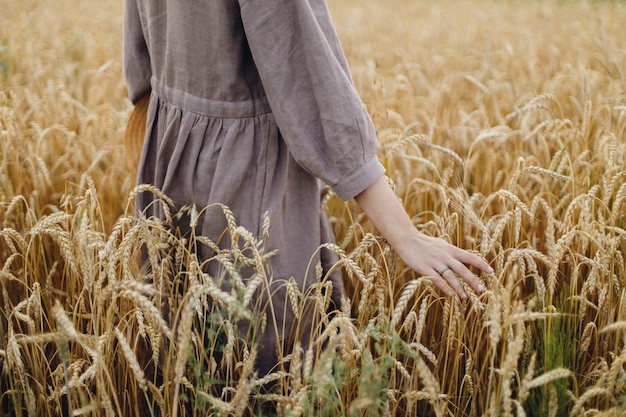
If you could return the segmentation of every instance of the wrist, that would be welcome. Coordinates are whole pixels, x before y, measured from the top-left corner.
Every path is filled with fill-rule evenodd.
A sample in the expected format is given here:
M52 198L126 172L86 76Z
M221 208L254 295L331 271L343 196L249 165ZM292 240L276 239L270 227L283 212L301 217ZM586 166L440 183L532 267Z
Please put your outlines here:
M421 246L425 244L425 235L418 231L411 223L411 227L405 227L396 232L397 233L392 233L388 236L384 236L387 241L397 252L401 252L403 247L417 247Z

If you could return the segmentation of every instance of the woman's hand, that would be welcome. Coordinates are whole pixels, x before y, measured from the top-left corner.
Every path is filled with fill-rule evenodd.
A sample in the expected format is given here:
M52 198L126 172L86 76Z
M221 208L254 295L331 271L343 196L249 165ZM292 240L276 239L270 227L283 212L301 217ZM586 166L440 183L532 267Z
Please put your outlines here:
M433 283L449 296L456 294L464 300L467 296L458 278L466 281L478 294L486 290L480 281L467 267L471 265L487 273L493 273L492 269L484 260L473 254L457 247L439 238L428 236L415 230L413 234L403 239L391 244L395 251L407 265L420 274L426 276L442 277L442 279L432 279Z
M405 263L419 274L426 276L439 276L443 279L432 279L435 284L450 297L456 293L462 300L468 297L459 280L464 280L477 292L482 293L485 289L478 278L469 270L468 266L473 266L486 273L493 273L493 269L481 258L469 252L459 248L439 238L431 237L419 232L412 223L408 215L389 186L386 179L382 177L354 198L378 230L387 240Z

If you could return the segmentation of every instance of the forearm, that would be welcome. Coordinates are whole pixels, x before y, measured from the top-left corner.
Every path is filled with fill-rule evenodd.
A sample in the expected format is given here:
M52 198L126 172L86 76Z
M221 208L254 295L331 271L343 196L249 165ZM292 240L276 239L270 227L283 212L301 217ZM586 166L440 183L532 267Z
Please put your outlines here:
M369 187L355 197L355 200L360 207L384 238L394 247L398 246L404 240L413 238L419 234L415 228L410 218L402 205L384 177L381 177Z

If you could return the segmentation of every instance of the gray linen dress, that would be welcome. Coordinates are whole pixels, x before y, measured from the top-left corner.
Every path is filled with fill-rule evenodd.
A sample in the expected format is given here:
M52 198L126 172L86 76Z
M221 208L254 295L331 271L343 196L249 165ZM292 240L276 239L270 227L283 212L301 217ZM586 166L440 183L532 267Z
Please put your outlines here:
M269 211L271 226L265 249L278 251L269 261L269 273L277 284L293 277L304 289L317 279L311 265L327 262L319 245L334 239L320 201L323 185L327 183L344 201L354 197L383 175L384 168L377 158L378 141L371 121L354 87L346 61L324 0L126 0L124 27L124 72L132 103L151 91L146 137L138 173L137 183L154 185L180 205L194 204L203 207L215 202L227 205L234 213L237 223L257 235L261 233L263 214ZM227 227L224 217L218 208L206 212L196 233L217 239ZM276 345L285 335L278 334L269 328L261 340L260 371L268 371L275 357ZM272 301L282 329L303 324L294 322L284 289L277 289ZM145 193L136 204L149 215L159 215L153 196ZM343 293L341 278L333 277L335 296Z

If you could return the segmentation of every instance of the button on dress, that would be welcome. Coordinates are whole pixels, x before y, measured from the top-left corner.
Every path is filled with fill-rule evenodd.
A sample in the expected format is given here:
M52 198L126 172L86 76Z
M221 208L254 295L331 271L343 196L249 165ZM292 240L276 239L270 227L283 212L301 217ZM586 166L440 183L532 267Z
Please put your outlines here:
M266 251L277 251L269 260L268 272L276 289L272 301L281 330L297 326L282 283L293 278L303 290L316 281L315 264L328 265L327 253L319 250L321 244L334 241L320 198L325 183L344 201L354 197L383 175L384 169L377 157L378 143L373 125L356 91L327 7L324 0L126 0L124 24L124 72L131 101L135 102L150 92L146 137L138 170L137 184L153 184L180 206L194 204L200 208L216 203L227 205L232 211L238 224L259 237L262 233L264 213L269 213L270 223L269 236L264 242ZM217 241L227 227L221 209L214 207L206 211L195 233ZM275 360L276 342L286 336L268 326L268 330L260 339L259 364L270 364ZM137 208L149 215L160 215L153 195L144 192L136 202ZM340 277L333 276L335 300L344 293ZM210 257L209 247L201 249L200 256Z

